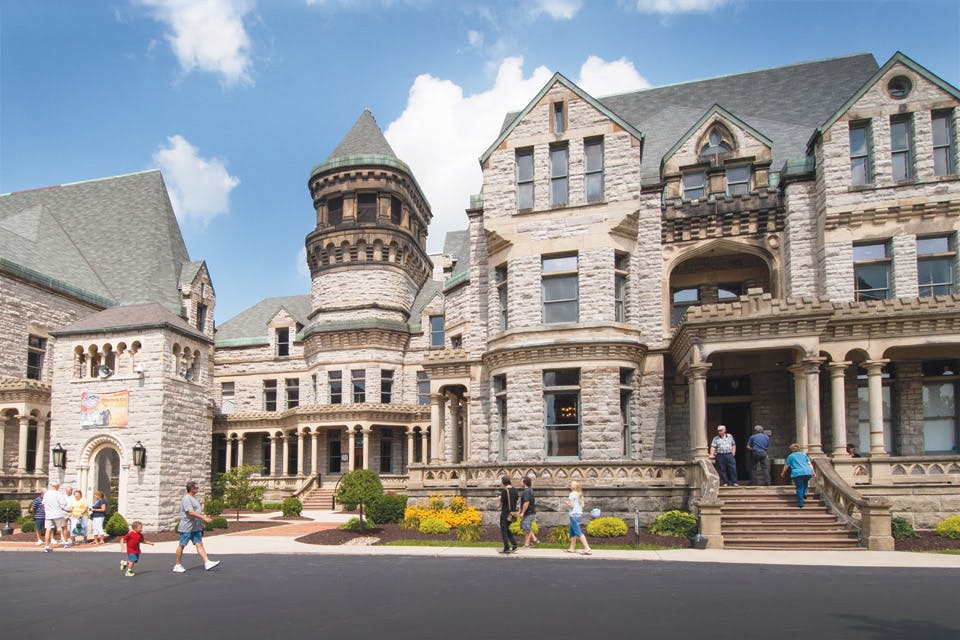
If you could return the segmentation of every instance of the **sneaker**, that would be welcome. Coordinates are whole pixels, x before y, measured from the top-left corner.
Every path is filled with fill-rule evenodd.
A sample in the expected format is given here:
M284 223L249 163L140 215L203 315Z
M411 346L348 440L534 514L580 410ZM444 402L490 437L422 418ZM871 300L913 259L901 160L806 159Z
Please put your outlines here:
M182 573L186 571L182 564L175 564L172 571L176 573Z
M130 570L126 571L124 575L128 577L131 577L137 575L132 571L128 571Z
M42 551L45 553L49 553L53 551L52 550L50 546L45 546Z
M124 572L126 570L127 566L127 562L124 560L122 560L121 563L120 568L121 572Z
M73 542L67 542L63 544L64 549L65 548L69 548L73 546Z
M218 560L214 561L208 561L204 563L204 569L207 571L211 570L216 567L222 562Z
M40 546L44 544L44 541L42 540L37 540L35 544L35 546Z

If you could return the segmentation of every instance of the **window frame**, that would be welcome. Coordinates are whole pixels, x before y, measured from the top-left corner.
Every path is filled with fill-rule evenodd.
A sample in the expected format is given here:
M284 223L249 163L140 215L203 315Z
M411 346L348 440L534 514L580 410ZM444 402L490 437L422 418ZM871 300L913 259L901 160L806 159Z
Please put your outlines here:
M579 257L577 253L565 253L541 256L541 302L542 324L569 324L579 322ZM575 284L574 288L574 298L559 298L552 300L547 300L547 281L560 281L561 279L570 280ZM562 305L569 305L575 308L574 320L555 320L549 319L554 308L558 308ZM556 260L563 260L572 258L576 261L574 269L563 269L554 271L546 269L547 263Z
M438 348L445 348L445 319L444 315L430 315L428 320L430 327L430 342L429 346L433 349ZM438 325L437 321L439 321L439 329Z
M596 203L605 201L605 182L604 178L605 158L605 153L604 138L602 137L586 138L583 143L584 151L584 195L586 203ZM590 156L588 149L596 148L599 147L599 168L595 167L591 168ZM591 190L590 186L592 179L598 179L599 183L599 196L591 197Z
M543 398L543 420L545 435L545 454L548 460L577 460L581 458L582 447L580 442L582 429L581 394L581 370L577 368L561 368L542 370ZM575 422L550 422L550 401L558 401L557 396L575 396L574 402ZM570 431L576 429L575 448L575 454L564 453L558 435L551 435L563 431ZM556 384L548 384L548 375L553 375L555 379L572 373L576 371L576 383ZM560 406L561 411L565 407Z
M277 327L275 330L275 355L278 357L289 357L291 344L290 337L290 331L289 327Z
M416 372L418 406L425 406L430 405L430 382L429 373L423 369Z
M632 431L631 427L633 402L634 383L636 370L629 367L620 367L619 372L620 410L622 446L622 453L623 457L628 459L632 457Z
M508 305L509 297L508 280L509 272L507 262L496 266L494 271L496 292L497 291L500 331L506 331L509 325L509 310Z
M391 404L393 401L393 388L395 371L392 369L381 369L381 381L380 398L381 404Z
M300 387L300 382L299 378L286 378L284 387L285 393L286 408L289 409L298 407L300 403L299 399Z
M956 292L956 275L957 267L956 258L957 254L954 233L929 236L918 236L916 240L917 246L916 250L917 266L918 297L926 297L937 295L947 295ZM921 265L941 262L946 264L946 272L950 277L949 281L936 283L932 282L925 284L921 283ZM942 239L946 241L946 251L938 251L922 252L921 245L922 241L937 240ZM947 288L938 292L937 288ZM928 287L929 291L923 292Z
M893 295L893 280L891 248L889 239L881 241L866 241L853 244L854 291L854 300L859 302L865 300L881 300L890 299ZM877 266L884 266L886 278L886 287L865 289L859 288L859 269L864 268L868 269ZM885 249L883 257L865 257L858 260L856 256L857 248L881 246ZM881 291L886 293L882 297L862 296L862 292L875 292Z
M751 191L752 170L750 164L740 164L726 167L725 169L726 195L740 195L749 194ZM745 179L741 180L731 181L731 172L745 170L746 174ZM743 191L731 189L733 185L743 185Z
M565 104L563 101L560 101L552 103L552 125L553 123L552 132L555 134L560 134L565 133L567 129Z
M699 287L696 286L692 287L672 287L670 291L670 327L676 327L680 325L686 312L689 307L696 306L701 303L701 293ZM682 300L678 302L676 298L677 294L687 291L694 291L695 297L691 300ZM682 314L677 312L682 309Z
M507 391L507 381L505 373L492 376L491 382L493 395L497 409L498 421L498 440L499 444L498 455L500 461L505 461L507 457L506 454L508 418Z
M235 411L235 381L221 382L221 402L220 411L221 415L228 415Z
M914 143L913 120L912 114L898 114L890 117L890 143L891 165L891 176L894 182L901 182L912 180L915 174L914 167ZM904 127L904 137L905 147L894 147L894 127ZM903 166L903 174L898 176L897 171L898 158L902 158Z
M339 226L343 224L344 220L343 216L344 206L344 198L341 196L330 198L326 202L327 208L327 222L328 226ZM333 212L336 212L336 220L334 220Z
M550 165L550 207L563 207L569 205L569 171L570 167L569 158L569 144L565 143L559 144L551 145L549 149ZM558 166L555 159L562 157L562 162L560 167L562 171L558 173ZM562 191L562 201L559 197L558 189Z
M527 148L517 149L515 153L515 166L516 188L517 210L522 211L532 210L535 206L535 171L534 150L531 146ZM523 170L527 161L529 161L529 178L523 178ZM529 190L529 196L525 194Z
M205 331L206 322L208 313L208 305L201 303L197 303L196 308L197 311L196 316L196 328L201 332Z
M353 404L366 403L366 369L351 369L351 399Z
M266 379L262 381L262 390L263 410L267 412L276 412L278 409L278 396L277 379Z
M850 161L851 181L851 185L856 186L872 185L874 179L873 174L872 152L873 148L872 137L872 124L869 119L850 122L849 127L848 146ZM862 131L864 136L863 153L854 153L853 142L854 131ZM854 170L855 166L858 162L863 162L864 174L864 180L858 181Z
M327 374L328 379L327 382L329 397L329 404L343 404L343 372L338 370L334 371L328 371Z
M615 252L614 261L614 322L623 323L627 322L628 302L629 266L630 254L625 252Z
M393 473L393 454L394 446L393 429L387 428L383 428L379 430L379 472L388 474Z
M686 201L700 200L706 197L707 191L707 175L705 169L686 171L681 174L681 183L682 199ZM688 178L692 178L698 176L702 179L699 186L687 186ZM690 193L699 191L699 196L691 197Z
M931 132L932 152L934 163L934 175L939 177L952 175L956 174L956 155L954 109L931 111ZM937 132L936 123L940 118L945 122L946 139L945 143L937 144ZM944 150L945 171L941 173L937 169L937 150Z
M356 222L359 224L376 224L378 221L379 197L377 193L362 192L356 194Z
M43 371L46 359L46 354L48 341L46 337L40 336L33 334L28 334L26 365L26 378L39 381L43 381Z

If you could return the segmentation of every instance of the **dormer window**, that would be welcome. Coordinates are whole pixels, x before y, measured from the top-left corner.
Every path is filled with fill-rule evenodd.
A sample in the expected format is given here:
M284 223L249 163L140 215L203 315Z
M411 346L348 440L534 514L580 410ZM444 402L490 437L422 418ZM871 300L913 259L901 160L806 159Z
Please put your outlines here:
M732 144L726 138L718 126L711 131L706 142L701 149L700 154L701 160L710 161L716 158L732 152L733 148Z
M276 355L282 357L290 355L290 342L289 327L276 328Z

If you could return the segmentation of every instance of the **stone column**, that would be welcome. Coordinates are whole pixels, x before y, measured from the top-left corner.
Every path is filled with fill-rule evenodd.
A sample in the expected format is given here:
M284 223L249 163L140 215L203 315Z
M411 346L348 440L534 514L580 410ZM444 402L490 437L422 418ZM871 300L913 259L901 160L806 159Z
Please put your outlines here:
M460 447L460 434L459 423L460 409L459 400L455 394L448 394L448 400L450 408L448 414L450 423L451 437L451 463L458 463L462 461L458 456L458 451Z
M369 469L370 467L369 461L370 457L370 444L372 428L369 426L364 426L362 429L363 455L362 464L362 469Z
M831 410L833 453L833 457L849 457L846 448L847 443L846 420L845 373L851 362L846 361L839 361L828 364L831 380Z
M407 440L407 467L414 463L414 448L415 438L414 429L412 426L408 426L405 431Z
M802 451L806 451L808 442L806 396L806 384L804 374L804 369L802 364L793 364L788 367L788 371L792 373L794 377L795 423L795 438Z
M870 424L870 456L886 456L890 454L885 450L884 439L882 377L882 368L890 361L886 359L863 361L860 365L867 371L868 381Z
M428 428L421 427L421 451L420 462L425 465L429 463L429 443Z
M228 432L226 440L226 452L225 465L226 471L230 471L233 465L232 460L233 438Z
M347 429L348 437L348 455L347 472L354 470L355 460L355 439L356 435L354 430L352 427Z
M290 438L287 433L282 433L282 445L281 476L288 476L290 445L289 447Z
M45 474L46 472L46 437L46 422L38 420L37 425L37 433L35 461L35 474ZM0 449L0 455L2 455L2 449ZM0 424L1 429L3 424Z
M237 436L237 466L244 466L244 446L245 434L240 432Z
M21 415L19 418L19 445L17 463L17 473L26 473L27 468L28 438L30 415Z
M470 460L471 444L469 414L469 394L465 393L462 398L460 410L461 410L463 426L463 456L461 462L469 462Z
M816 358L808 358L802 361L804 368L807 415L808 453L818 454L823 453L820 423L820 388L819 379L820 365L826 358L820 357Z
M312 433L311 465L311 473L314 475L318 475L319 465L318 459L319 453L319 432L315 427Z
M279 469L276 463L277 453L277 436L274 434L269 436L270 442L270 465L269 472L271 476L275 476L279 475Z
M440 464L442 456L441 453L442 442L440 438L442 432L443 410L443 395L438 393L430 393L431 407L431 419L430 448L429 457L431 464Z
M5 467L4 463L5 457L5 450L6 442L5 438L6 424L6 416L0 414L0 474L4 473Z
M698 363L690 366L686 373L688 379L690 444L694 459L709 457L708 453L706 430L706 375L712 365L708 363Z
M304 434L302 430L297 430L297 452L298 456L297 465L297 476L304 476Z

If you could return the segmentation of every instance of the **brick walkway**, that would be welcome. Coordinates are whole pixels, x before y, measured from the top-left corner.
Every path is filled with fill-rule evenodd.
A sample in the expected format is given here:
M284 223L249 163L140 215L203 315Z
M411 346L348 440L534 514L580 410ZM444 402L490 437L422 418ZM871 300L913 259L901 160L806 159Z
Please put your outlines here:
M295 538L319 531L333 529L340 525L336 523L327 523L312 521L314 522L303 522L259 529L245 531L229 534L222 534L225 536L233 536L237 537L244 536L261 536L288 537Z

